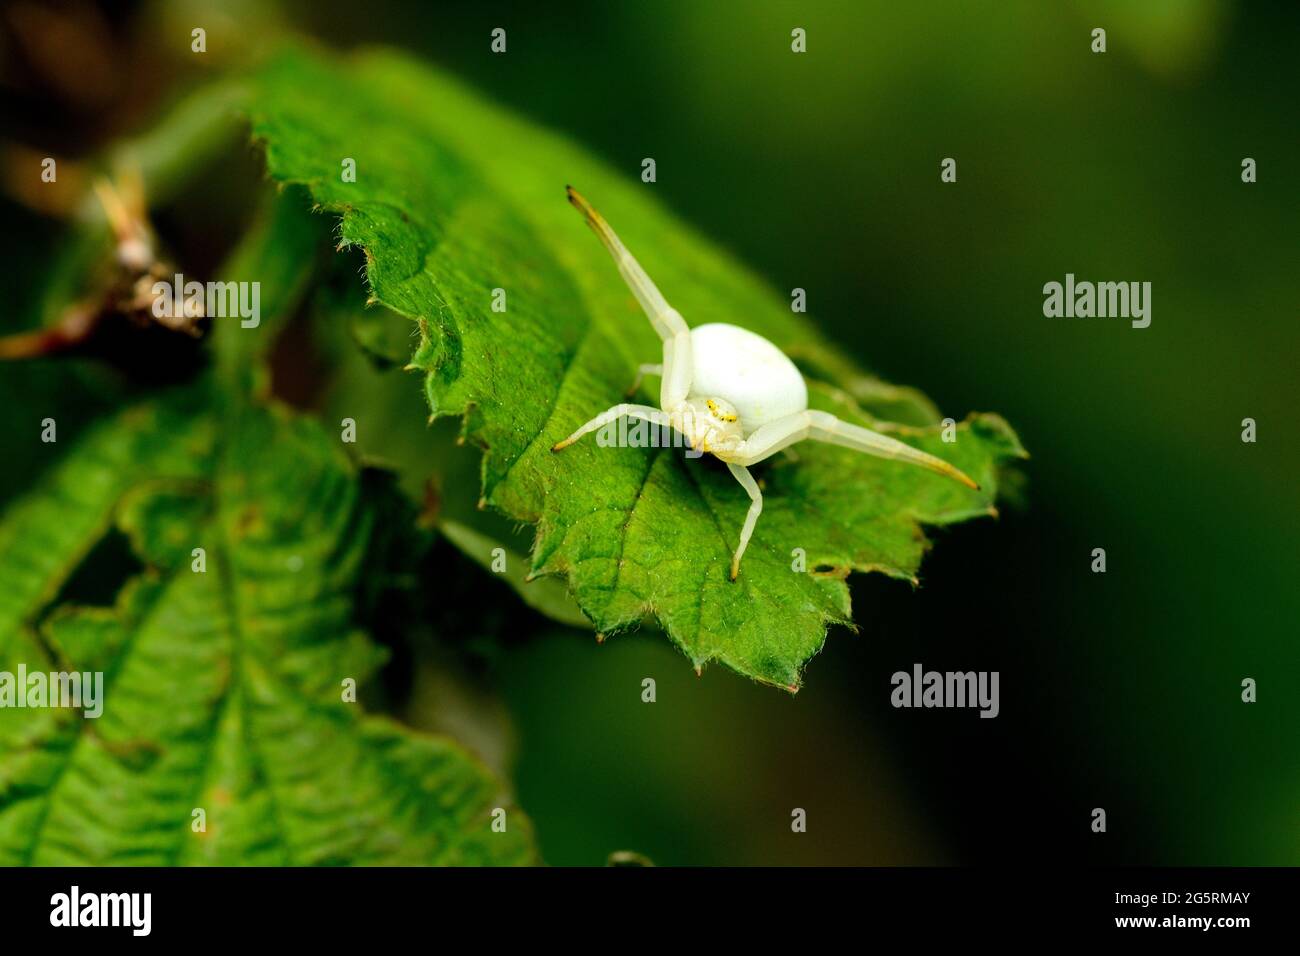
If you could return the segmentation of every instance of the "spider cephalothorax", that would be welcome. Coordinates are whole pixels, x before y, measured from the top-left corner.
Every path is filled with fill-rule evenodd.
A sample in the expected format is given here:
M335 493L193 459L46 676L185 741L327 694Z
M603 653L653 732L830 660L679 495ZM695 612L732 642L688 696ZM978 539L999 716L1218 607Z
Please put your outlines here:
M691 329L666 300L605 221L580 194L568 186L568 199L583 215L614 258L620 272L663 341L663 363L641 365L633 391L645 373L661 375L660 408L622 402L589 421L551 449L556 452L625 415L679 431L696 451L710 453L724 462L752 500L731 565L731 580L737 578L741 560L762 508L762 492L747 468L802 440L813 439L924 467L977 489L979 485L949 463L892 438L843 421L828 413L808 409L807 386L799 370L779 348L758 334L726 323L710 323Z
M732 452L744 442L743 429L734 405L724 398L690 397L678 405L668 416L671 426L686 437L692 449L700 452L720 455Z

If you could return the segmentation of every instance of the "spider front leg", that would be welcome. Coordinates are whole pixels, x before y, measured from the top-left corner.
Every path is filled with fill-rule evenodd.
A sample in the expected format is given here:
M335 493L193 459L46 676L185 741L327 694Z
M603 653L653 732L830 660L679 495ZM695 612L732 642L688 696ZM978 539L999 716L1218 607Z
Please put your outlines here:
M638 390L646 374L663 376L663 364L656 364L644 363L638 366L638 370L634 381L625 394L629 398Z
M843 421L828 413L809 410L793 414L760 427L749 437L733 460L744 465L752 465L801 440L810 439L847 447L873 456L913 464L955 480L974 490L980 490L978 484L950 463L888 436Z
M565 439L552 446L551 452L557 452L576 442L590 432L595 431L624 416L641 419L664 428L670 427L670 416L665 412L650 406L623 403L614 406L587 422Z
M660 407L666 409L677 408L690 394L694 367L691 336L688 326L678 311L671 307L650 278L603 218L580 193L569 186L566 190L570 203L579 210L614 260L620 273L654 327L663 344L663 356Z
M739 542L733 557L730 572L730 578L733 582L737 579L741 560L751 537L758 518L762 510L762 494L756 482L747 468L742 465L728 462L728 469L749 495L751 502L740 536Z

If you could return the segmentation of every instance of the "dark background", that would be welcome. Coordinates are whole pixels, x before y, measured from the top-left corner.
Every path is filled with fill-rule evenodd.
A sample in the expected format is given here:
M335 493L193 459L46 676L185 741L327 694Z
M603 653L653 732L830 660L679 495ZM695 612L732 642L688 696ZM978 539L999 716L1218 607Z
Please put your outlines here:
M592 863L629 848L665 864L999 863L1025 859L1164 864L1300 863L1297 545L1297 189L1300 7L1292 3L737 3L405 4L349 3L8 4L4 11L5 158L10 169L31 151L83 155L142 128L180 92L290 31L345 48L369 42L401 45L458 74L539 123L563 131L636 181L643 156L656 158L660 199L766 277L778 294L805 287L812 318L868 369L927 392L948 415L988 409L1006 416L1030 452L1023 506L937 534L918 589L870 575L852 578L857 634L834 629L795 698L713 668L697 679L686 661L652 630L596 642L525 613L502 618L511 631L476 649L506 731L480 748L512 778L551 864ZM1000 670L1002 715L891 709L889 674L917 662L937 670ZM1152 326L1138 331L1122 320L1044 318L1042 286L1070 272L1082 280L1152 282ZM42 249L60 241L58 224L7 199L3 207L9 301L31 301ZM195 66L187 36L206 24L211 55ZM490 54L489 32L508 30L508 54ZM808 53L790 53L791 28L807 29ZM942 158L957 159L958 183L939 182ZM790 832L792 808L808 810L808 833ZM657 679L657 704L639 701L644 676ZM1092 28L1107 29L1108 52L1090 52ZM1242 418L1258 421L1258 443L1240 441ZM1106 808L1108 832L1090 832L1092 808ZM1241 160L1258 161L1258 183L1241 183ZM1107 549L1107 573L1089 571L1094 547ZM1258 681L1258 703L1241 703L1244 677ZM502 602L498 584L479 574L474 587Z

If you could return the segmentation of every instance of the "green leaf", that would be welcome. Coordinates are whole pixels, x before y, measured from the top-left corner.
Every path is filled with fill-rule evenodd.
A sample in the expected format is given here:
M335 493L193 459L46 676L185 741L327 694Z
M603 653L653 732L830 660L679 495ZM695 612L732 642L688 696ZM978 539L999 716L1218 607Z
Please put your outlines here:
M423 416L411 412L421 404L422 389L418 378L401 370L410 357L415 327L409 320L381 306L366 307L356 264L346 257L337 257L333 267L318 275L309 310L312 339L323 388L318 400L319 412L327 422L349 417L357 423L355 450L361 456L395 472L410 501L422 502L421 524L436 527L448 541L505 586L513 587L524 603L557 622L590 630L593 624L572 599L562 576L528 577L533 529L483 506L480 496L481 453L458 441L456 420L446 417L429 427Z
M215 363L222 380L235 388L266 395L271 389L263 362L306 294L321 253L321 242L305 206L305 199L296 189L268 197L259 210L249 232L222 268L223 275L243 281L257 281L259 285L259 321L255 327L246 327L237 319L215 320L212 336Z
M955 444L942 442L932 406L917 393L875 383L838 355L782 298L662 209L651 197L655 186L630 182L562 140L508 114L446 77L394 53L374 52L342 62L294 50L272 61L252 83L251 122L275 180L306 185L317 203L341 216L341 242L364 249L373 299L418 323L423 339L412 362L426 373L426 396L435 415L464 415L464 435L484 450L483 497L508 517L537 524L532 574L564 574L579 605L601 631L617 631L652 615L699 669L714 659L758 680L796 689L802 666L822 645L828 623L849 621L848 571L875 570L913 581L926 544L919 524L946 524L993 512L998 470L1023 452L1012 430L996 416L974 415L960 425ZM549 446L621 398L639 362L658 361L660 345L605 253L564 199L565 183L575 184L597 205L688 323L731 322L749 327L831 377L817 400L868 420L897 410L912 427L894 430L901 438L952 461L985 486L975 494L933 475L838 449L803 445L762 472L766 506L736 584L726 574L749 499L716 460L687 460L675 450L605 449L587 441L555 457ZM507 312L492 311L492 289L506 289ZM356 161L356 183L341 180L343 159ZM792 571L796 549L804 549L809 574Z
M313 423L255 407L238 407L219 420L194 408L202 397L193 389L107 420L80 440L37 491L17 504L0 525L0 670L103 672L102 716L91 719L72 709L0 709L0 864L516 864L535 860L528 820L501 799L500 786L473 758L447 739L414 733L342 699L345 679L362 686L384 657L354 626L360 588L376 573L371 561L383 511L333 439ZM125 586L114 608L49 605L112 523L127 537L146 569ZM506 832L493 832L491 813L507 807ZM204 832L191 829L196 807L207 813ZM194 548L204 548L205 570L194 571Z

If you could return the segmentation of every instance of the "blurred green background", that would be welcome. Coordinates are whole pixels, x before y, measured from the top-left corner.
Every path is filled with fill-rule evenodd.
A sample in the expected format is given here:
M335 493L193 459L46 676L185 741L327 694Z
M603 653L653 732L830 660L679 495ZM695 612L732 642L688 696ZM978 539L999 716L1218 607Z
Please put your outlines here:
M64 84L21 3L5 8L6 150L90 151L142 127L179 93L285 31L315 36L332 45L398 44L459 74L500 101L582 143L636 180L643 157L656 158L659 198L763 275L780 294L804 287L813 319L868 369L927 392L948 415L999 411L1030 450L1024 506L939 534L918 589L868 576L852 580L857 633L834 630L793 698L713 668L697 679L685 659L649 629L604 643L515 610L457 637L458 683L439 676L447 654L417 664L411 713L467 713L455 731L508 773L550 864L592 864L626 848L665 864L997 863L1027 859L1156 864L1300 864L1300 652L1297 316L1300 6L1293 3L721 3L421 4L354 3L61 5L105 55L79 69L99 82ZM891 709L889 675L916 662L941 670L1000 670L1002 715ZM1081 279L1152 282L1152 324L1044 318L1042 286L1070 272ZM3 255L36 268L59 230L7 201ZM448 588L447 601L514 602L500 584L472 569L470 590ZM9 301L31 303L39 290L17 264L3 279ZM210 58L187 58L189 29L207 24ZM489 31L507 29L508 54L490 53ZM1107 809L1108 833L1090 832L1092 808ZM940 183L942 158L957 159L958 182ZM807 30L807 54L790 53L792 28ZM657 704L640 702L642 678L657 679ZM1258 183L1241 183L1242 158L1258 161ZM1090 573L1094 547L1107 549L1107 574ZM1092 28L1107 29L1107 53L1090 52ZM1258 703L1240 702L1244 677L1258 681ZM790 832L794 807L808 811L808 833ZM1244 417L1258 421L1258 443L1240 441ZM23 467L14 467L3 490L20 487Z

